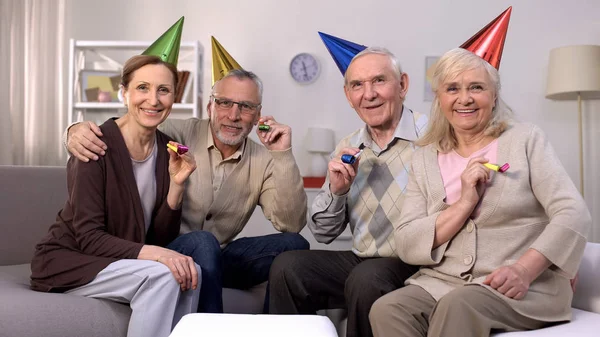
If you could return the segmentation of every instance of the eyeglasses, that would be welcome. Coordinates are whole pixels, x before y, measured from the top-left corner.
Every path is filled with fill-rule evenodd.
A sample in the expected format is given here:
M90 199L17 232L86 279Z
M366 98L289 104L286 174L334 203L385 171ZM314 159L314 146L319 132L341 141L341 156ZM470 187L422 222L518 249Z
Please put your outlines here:
M232 108L235 103L241 112L242 113L247 115L251 115L255 113L262 104L255 104L247 102L238 102L223 98L218 98L211 95L210 97L216 105L217 110L228 110Z

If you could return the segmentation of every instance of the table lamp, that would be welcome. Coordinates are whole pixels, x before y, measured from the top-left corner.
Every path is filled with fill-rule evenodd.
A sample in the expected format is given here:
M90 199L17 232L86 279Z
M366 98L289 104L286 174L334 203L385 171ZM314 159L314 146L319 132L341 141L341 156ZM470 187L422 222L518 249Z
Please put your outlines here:
M310 175L316 177L326 177L329 158L328 156L335 148L334 131L328 128L316 127L309 127L305 139L305 147L308 152L311 153L311 157Z

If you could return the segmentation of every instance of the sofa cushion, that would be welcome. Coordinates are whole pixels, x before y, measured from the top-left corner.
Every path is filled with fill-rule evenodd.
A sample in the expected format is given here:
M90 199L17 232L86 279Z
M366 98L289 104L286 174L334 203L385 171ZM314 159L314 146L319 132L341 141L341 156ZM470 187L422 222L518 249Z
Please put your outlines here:
M579 280L576 286L576 291L573 298L572 307L597 313L600 313L600 244L587 242L583 258L579 270Z
M0 238L0 266L5 265L29 263L33 255L35 245L47 232L50 225L54 223L57 214L67 200L66 171L64 167L0 166L0 186L2 186L2 198L0 204L0 227L2 231Z
M557 325L537 330L492 334L492 337L563 337L567 336L590 337L596 337L599 335L600 327L600 314L577 309L573 309L573 316L571 322Z
M11 266L0 266L0 297L2 304L0 308L0 331L2 336L13 336L78 337L82 336L91 337L126 336L129 318L131 313L129 306L108 301L67 294L34 292L29 287L30 268L28 264Z
M223 288L223 308L225 313L238 314L259 314L263 313L263 309L267 285L267 281L246 290L242 290L230 288Z

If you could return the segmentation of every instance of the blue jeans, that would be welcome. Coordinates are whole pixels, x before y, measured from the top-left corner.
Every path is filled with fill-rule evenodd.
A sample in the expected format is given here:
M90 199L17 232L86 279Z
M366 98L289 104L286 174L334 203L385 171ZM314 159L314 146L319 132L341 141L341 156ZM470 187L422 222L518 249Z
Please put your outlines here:
M276 256L283 252L293 250L304 250L309 249L309 243L298 233L281 233L255 237L246 237L235 240L228 244L225 248L221 249L218 241L212 233L205 231L196 231L179 236L166 247L189 256L201 267L202 279L198 312L209 313L223 313L222 288L248 289L268 280L271 265ZM263 309L268 313L268 291Z

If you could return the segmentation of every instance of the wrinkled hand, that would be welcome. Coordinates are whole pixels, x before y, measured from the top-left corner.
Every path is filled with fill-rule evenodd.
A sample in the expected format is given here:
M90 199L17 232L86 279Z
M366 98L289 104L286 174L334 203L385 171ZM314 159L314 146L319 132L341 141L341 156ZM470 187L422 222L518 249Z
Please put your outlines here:
M460 202L474 208L479 201L484 191L485 185L490 176L490 169L482 165L489 161L482 157L477 157L471 159L464 170L461 175L461 193Z
M483 283L483 284L488 285L507 297L517 300L523 299L526 295L530 286L531 281L526 268L517 262L511 265L500 267L487 276Z
M267 131L262 131L257 128L257 133L258 137L268 150L275 151L279 151L286 150L291 148L291 141L292 133L291 128L287 125L281 124L277 122L272 116L264 116L259 119L259 124L269 125L270 129Z
M157 261L167 266L180 286L182 291L185 291L189 289L196 289L198 285L198 273L192 258L169 249L157 246L148 245L144 245L138 256L138 259L143 259Z
M330 186L329 187L331 192L336 195L342 195L348 192L355 177L359 162L360 162L360 157L356 160L354 164L346 164L341 161L341 156L345 154L354 155L359 152L359 148L352 148L348 147L341 150L328 164L328 170Z
M169 148L167 148L170 156L169 161L169 172L171 180L171 183L181 186L184 184L187 179L196 168L196 163L194 158L189 151L183 155L179 155L174 151ZM172 141L168 142L176 147L179 143Z
M98 138L103 135L99 127L93 122L81 122L70 127L67 133L67 149L72 155L84 162L88 162L90 159L95 160L99 159L98 155L105 155L105 151L107 148L106 144Z

